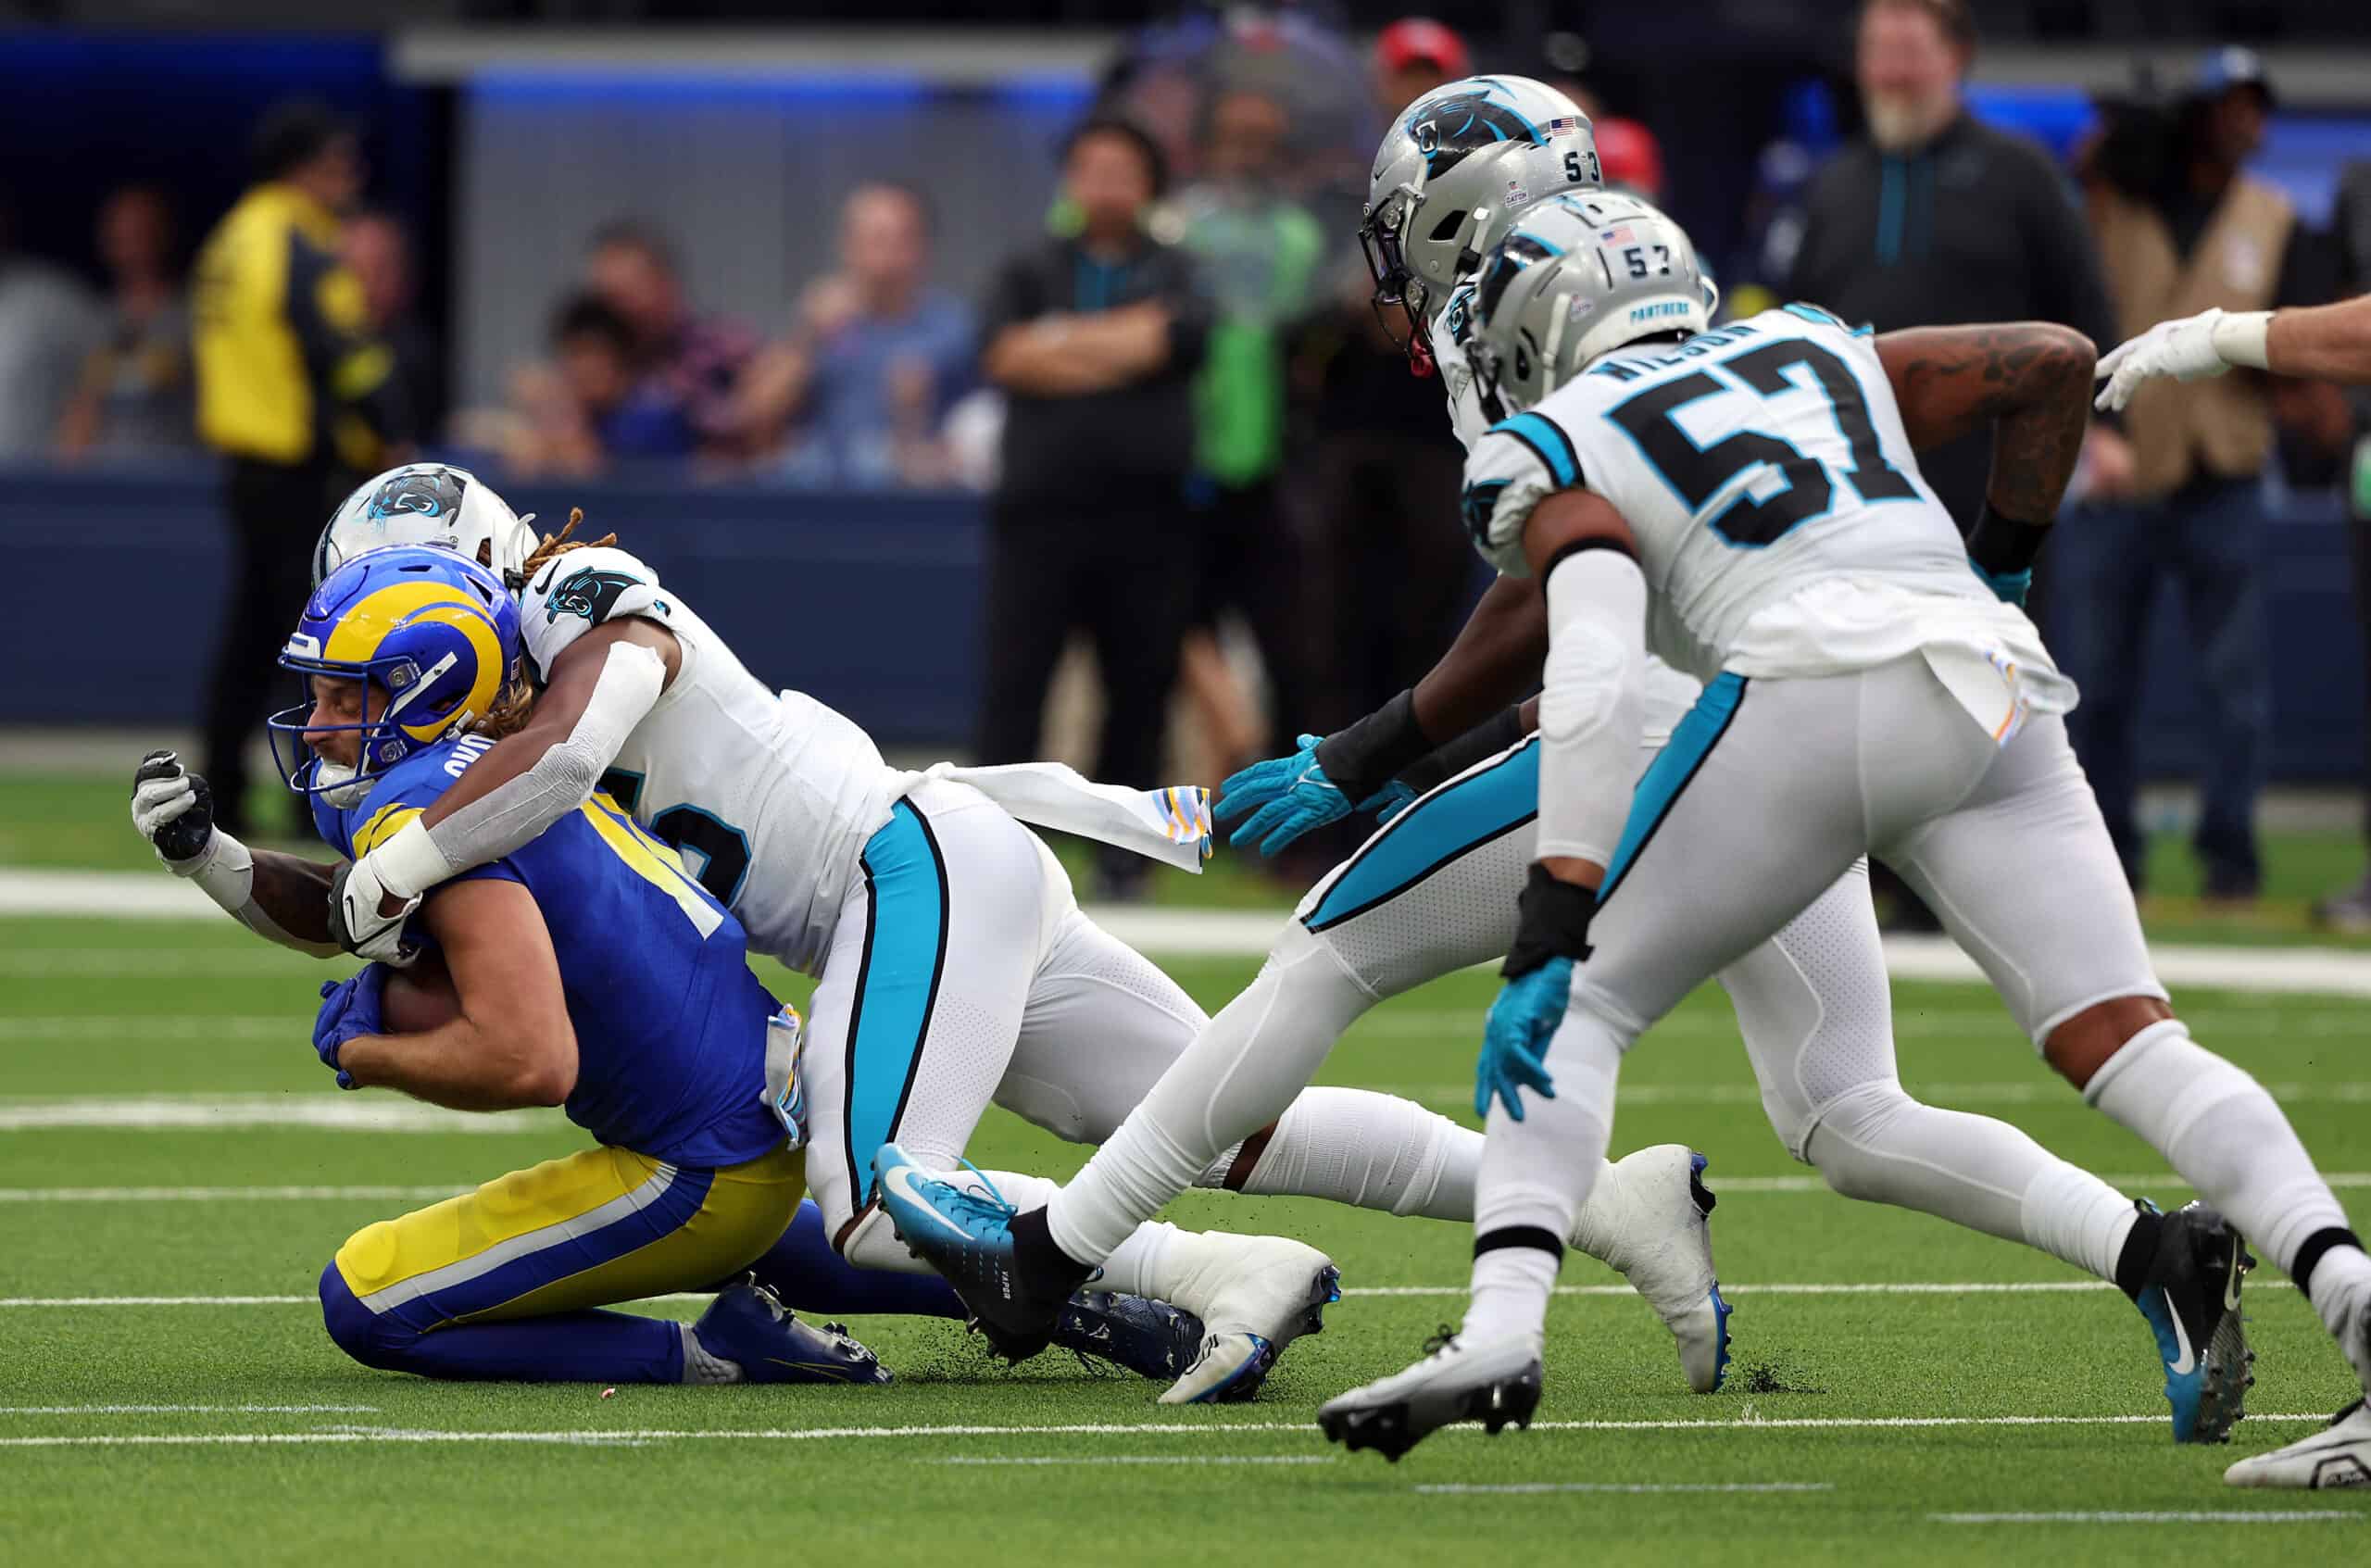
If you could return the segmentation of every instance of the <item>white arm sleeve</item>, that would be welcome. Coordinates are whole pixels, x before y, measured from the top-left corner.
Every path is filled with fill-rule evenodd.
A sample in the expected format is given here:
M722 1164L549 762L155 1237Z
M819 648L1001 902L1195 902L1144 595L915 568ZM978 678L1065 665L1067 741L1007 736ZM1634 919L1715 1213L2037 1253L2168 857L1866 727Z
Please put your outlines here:
M388 894L410 899L460 872L488 863L519 849L586 801L634 728L660 697L665 679L664 662L658 651L640 643L611 644L586 707L567 737L549 748L530 769L428 828L417 817L371 852L372 866Z
M1540 858L1571 857L1606 865L1621 839L1636 779L1644 722L1646 583L1636 560L1616 549L1588 549L1563 557L1546 579L1551 639L1540 710L1541 763L1537 854Z

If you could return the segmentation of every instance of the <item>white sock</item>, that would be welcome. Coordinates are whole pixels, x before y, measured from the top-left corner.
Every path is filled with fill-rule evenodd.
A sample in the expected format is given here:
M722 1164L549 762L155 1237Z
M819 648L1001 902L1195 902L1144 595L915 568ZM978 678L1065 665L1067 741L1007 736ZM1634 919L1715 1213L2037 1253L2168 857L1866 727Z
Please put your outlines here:
M1496 1101L1489 1112L1477 1188L1474 1227L1477 1248L1504 1234L1535 1231L1561 1240L1573 1235L1588 1195L1604 1168L1625 1035L1596 1013L1577 1005L1569 1007L1545 1058L1555 1098L1524 1094L1524 1119L1517 1122ZM1477 1251L1474 1268L1474 1298L1461 1333L1476 1341L1517 1335L1542 1340L1546 1309L1556 1273L1557 1257L1543 1248L1516 1247Z
M679 1325L684 1349L684 1382L687 1385L721 1385L737 1384L744 1380L743 1369L736 1361L715 1356L705 1349L689 1323Z
M2284 1273L2290 1273L2303 1242L2321 1230L2347 1227L2347 1217L2275 1101L2250 1074L2194 1043L2180 1020L2168 1020L2141 1030L2114 1054L2086 1087L2086 1098L2118 1123L2144 1139Z
M2131 1201L2097 1178L2049 1153L2020 1130L1991 1118L1930 1107L1913 1098L1891 1078L1873 1081L1840 1095L1823 1110L1807 1151L1832 1188L1843 1196L1920 1210L1997 1237L2026 1243L2113 1283L2119 1250L2137 1216Z
M1617 1184L1605 1176L1612 1168L1612 1162L1600 1160L1599 1174L1591 1181L1586 1200L1575 1222L1569 1242L1574 1249L1610 1266L1621 1268L1613 1254L1622 1238L1626 1215Z
M1341 1035L1376 999L1350 975L1327 946L1294 922L1254 983L1216 1015L1082 1170L1047 1204L1049 1235L1065 1254L1085 1263L1101 1263L1145 1222L1188 1187L1225 1151L1286 1113Z
M1251 1195L1313 1197L1398 1214L1465 1221L1473 1216L1474 1184L1480 1160L1483 1136L1412 1102L1372 1091L1333 1087L1305 1088L1286 1111L1248 1173L1236 1171L1242 1146L1224 1151L1198 1178L1198 1186L1234 1189Z
M1105 1258L1099 1274L1090 1281L1087 1288L1119 1292L1182 1305L1173 1295L1180 1241L1201 1233L1186 1233L1164 1222L1150 1222L1137 1227L1123 1244Z
M2313 1271L2311 1300L2327 1330L2336 1336L2349 1323L2359 1321L2358 1305L2371 1291L2371 1257L2359 1249L2340 1247L2326 1251Z

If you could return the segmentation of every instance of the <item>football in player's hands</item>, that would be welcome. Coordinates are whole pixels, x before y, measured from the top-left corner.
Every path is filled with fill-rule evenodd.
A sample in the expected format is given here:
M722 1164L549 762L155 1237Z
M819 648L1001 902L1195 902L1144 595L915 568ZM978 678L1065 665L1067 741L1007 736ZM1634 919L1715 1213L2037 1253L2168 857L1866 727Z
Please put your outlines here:
M446 964L437 950L428 947L408 968L390 972L384 982L382 1005L382 1021L388 1034L421 1034L438 1028L458 1017L462 1009Z

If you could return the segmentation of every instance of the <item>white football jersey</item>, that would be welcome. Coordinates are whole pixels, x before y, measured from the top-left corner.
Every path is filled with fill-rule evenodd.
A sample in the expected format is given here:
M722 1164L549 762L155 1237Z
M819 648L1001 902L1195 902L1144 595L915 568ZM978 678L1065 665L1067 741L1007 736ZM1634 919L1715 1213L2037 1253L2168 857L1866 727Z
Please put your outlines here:
M2031 627L2013 607L2001 605L1970 569L1958 528L1920 475L1889 383L1868 334L1810 307L1788 305L1672 345L1644 345L1605 357L1528 411L1497 424L1469 454L1463 509L1478 547L1502 571L1524 572L1523 532L1533 507L1555 490L1582 486L1613 504L1632 528L1650 590L1649 647L1702 679L1730 666L1750 621L1813 586L1848 578L1926 601L1957 600L1973 620Z
M528 654L542 675L567 646L595 626L625 616L643 616L669 628L681 646L681 662L674 681L628 737L602 784L634 818L681 852L703 886L732 909L746 930L751 947L804 973L817 972L845 898L861 874L858 859L867 840L886 822L901 784L869 736L854 722L800 693L773 691L756 679L709 626L667 592L648 566L621 548L596 547L567 552L535 572L521 595L521 626Z

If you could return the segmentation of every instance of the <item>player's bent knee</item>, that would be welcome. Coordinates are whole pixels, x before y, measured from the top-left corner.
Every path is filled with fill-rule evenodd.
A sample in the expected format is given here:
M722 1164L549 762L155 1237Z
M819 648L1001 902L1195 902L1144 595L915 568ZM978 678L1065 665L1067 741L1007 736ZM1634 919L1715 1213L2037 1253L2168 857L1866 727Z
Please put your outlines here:
M1921 1106L1896 1081L1878 1081L1847 1091L1824 1108L1809 1137L1807 1155L1831 1189L1842 1197L1867 1201L1890 1201L1895 1186L1890 1161L1874 1155L1888 1143L1889 1130L1900 1118L1917 1113Z
M404 1353L413 1336L397 1324L367 1308L346 1284L334 1260L324 1268L318 1285L325 1327L331 1339L352 1359L364 1365L382 1370L404 1370Z
M2174 1011L2164 998L2146 996L2127 996L2101 1001L2065 1020L2051 1032L2043 1046L2044 1060L2078 1089L2083 1089L2119 1050L2141 1032L2174 1019Z

